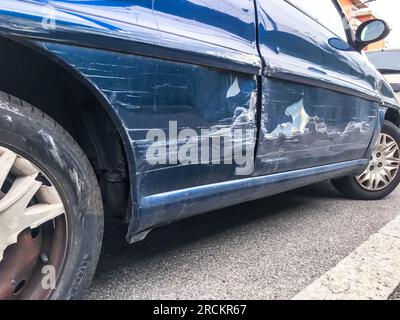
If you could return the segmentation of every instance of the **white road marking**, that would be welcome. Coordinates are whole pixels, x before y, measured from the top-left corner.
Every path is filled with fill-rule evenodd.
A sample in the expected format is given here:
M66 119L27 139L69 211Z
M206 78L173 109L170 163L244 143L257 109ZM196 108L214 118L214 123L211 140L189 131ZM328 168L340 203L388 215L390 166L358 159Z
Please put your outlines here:
M378 300L387 299L397 287L400 282L400 216L398 216L379 231L373 235L348 256L342 260L333 268L327 272L295 296L293 300Z

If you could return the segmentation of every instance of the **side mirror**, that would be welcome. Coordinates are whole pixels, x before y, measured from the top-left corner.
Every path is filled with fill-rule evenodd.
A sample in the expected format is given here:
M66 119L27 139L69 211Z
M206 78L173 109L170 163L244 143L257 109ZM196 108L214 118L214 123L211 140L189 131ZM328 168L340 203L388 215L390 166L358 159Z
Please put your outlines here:
M364 22L360 25L356 31L355 38L355 43L356 49L360 51L367 46L372 43L377 42L387 37L391 31L389 26L384 20L378 19L373 19Z

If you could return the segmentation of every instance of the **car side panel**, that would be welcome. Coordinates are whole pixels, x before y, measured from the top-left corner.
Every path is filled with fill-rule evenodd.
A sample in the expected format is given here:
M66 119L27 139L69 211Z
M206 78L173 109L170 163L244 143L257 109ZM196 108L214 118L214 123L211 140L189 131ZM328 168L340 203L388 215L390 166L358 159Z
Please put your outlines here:
M198 214L236 204L257 199L341 175L361 173L369 161L360 159L300 170L257 177L235 175L237 166L233 164L199 165L151 165L146 161L145 150L155 141L146 139L146 132L152 129L165 129L168 134L168 122L177 120L181 128L188 127L198 129L215 127L223 132L239 129L254 129L256 116L254 112L257 100L257 80L254 76L214 70L207 68L155 59L49 43L41 43L42 46L67 63L89 80L104 96L110 102L129 137L129 145L135 156L135 171L131 171L134 210L130 222L127 238L130 243L140 240L149 229ZM254 149L255 140L245 140L241 143Z
M377 124L378 103L373 102L320 88L309 86L287 81L263 77L263 86L262 93L263 97L261 127L256 159L256 175L263 175L334 163L339 162L364 158Z
M378 108L381 97L377 90L376 71L363 55L353 50L349 45L323 26L287 1L273 0L257 0L259 17L259 30L260 52L266 63L266 68L263 75L261 126L256 162L256 175L268 174L363 158L371 142L378 123Z
M135 187L138 195L143 196L211 183L243 178L253 173L256 123L257 84L255 76L225 71L215 70L203 67L150 58L50 43L41 45L69 64L95 85L110 102L128 134L135 156ZM224 154L224 143L231 144L232 152L236 145L251 150L249 172L237 175L238 164L233 160L234 153ZM156 155L168 162L153 164L149 158L149 147L154 146L157 140L148 137L149 132L157 133L162 130L166 139L158 144L166 155ZM194 162L183 164L179 163L181 148L188 143L196 146L198 164ZM200 148L205 141L209 143L209 157L202 162ZM198 136L192 139L186 139L178 135L184 129L193 130ZM233 128L244 134L240 136L233 136ZM212 152L216 140L220 149ZM246 135L250 131L253 135Z

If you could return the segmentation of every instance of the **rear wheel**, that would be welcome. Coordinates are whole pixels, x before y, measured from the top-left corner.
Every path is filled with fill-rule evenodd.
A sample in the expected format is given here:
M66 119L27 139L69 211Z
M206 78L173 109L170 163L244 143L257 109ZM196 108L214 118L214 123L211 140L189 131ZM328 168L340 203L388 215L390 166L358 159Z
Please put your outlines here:
M72 299L81 297L89 285L95 269L100 251L103 229L103 212L99 188L93 171L85 155L70 135L63 130L54 120L33 107L15 98L0 92L0 299Z
M385 121L383 128L373 150L368 166L361 175L354 177L348 177L332 180L333 185L343 194L352 198L363 200L375 200L383 198L389 194L397 187L400 182L400 130L392 123Z

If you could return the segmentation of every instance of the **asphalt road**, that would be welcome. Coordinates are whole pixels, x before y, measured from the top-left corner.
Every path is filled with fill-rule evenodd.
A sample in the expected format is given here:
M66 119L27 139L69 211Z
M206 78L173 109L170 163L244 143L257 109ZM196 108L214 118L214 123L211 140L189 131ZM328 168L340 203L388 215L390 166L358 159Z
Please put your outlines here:
M105 241L98 269L90 290L86 298L91 299L289 299L334 266L367 239L400 213L400 188L385 200L373 202L348 200L338 193L326 182L265 199L209 213L173 224L156 230L140 243L129 245L124 242L125 229L121 227L106 228Z

